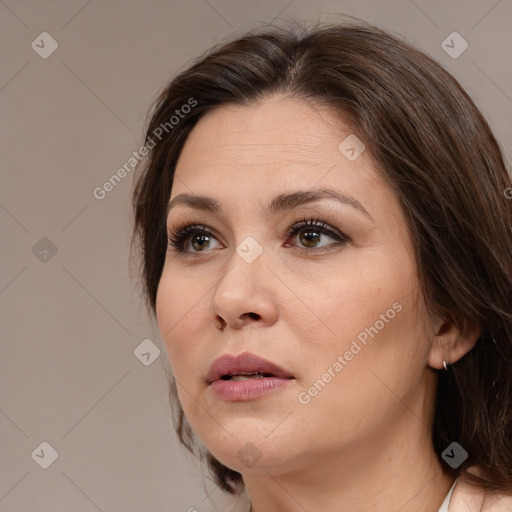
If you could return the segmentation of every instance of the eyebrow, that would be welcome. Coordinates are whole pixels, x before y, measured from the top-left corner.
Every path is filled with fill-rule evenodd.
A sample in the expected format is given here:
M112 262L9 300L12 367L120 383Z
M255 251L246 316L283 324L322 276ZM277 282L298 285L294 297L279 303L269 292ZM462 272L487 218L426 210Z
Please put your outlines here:
M289 193L284 193L277 196L267 205L266 209L269 214L274 215L286 211L291 210L297 207L324 199L334 199L357 210L373 220L371 216L361 203L353 197L339 191L327 188L318 188L318 189L303 191L297 191ZM167 214L177 205L184 205L207 212L215 214L222 214L222 207L218 201L210 197L185 194L180 194L173 198L168 205Z

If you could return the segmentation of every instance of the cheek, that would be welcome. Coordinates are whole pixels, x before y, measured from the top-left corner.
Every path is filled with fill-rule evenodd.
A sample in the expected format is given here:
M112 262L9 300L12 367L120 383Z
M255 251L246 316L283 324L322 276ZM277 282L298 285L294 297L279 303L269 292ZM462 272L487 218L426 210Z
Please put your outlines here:
M296 336L304 342L304 355L308 361L308 371L301 386L309 386L329 370L336 373L335 384L329 384L330 389L349 386L351 393L339 396L362 398L369 380L376 379L371 370L397 384L404 384L406 375L412 371L419 372L425 363L427 342L421 325L417 294L419 287L413 262L405 259L397 260L378 257L370 254L368 258L354 258L353 264L333 270L333 279L321 278L323 286L307 296L308 314L298 316L295 330ZM342 370L337 364L338 371L332 368L338 359L341 355L345 361Z
M198 336L194 336L193 332L201 328L198 322L205 321L199 319L199 312L202 306L201 298L204 294L203 290L196 286L188 280L176 278L179 273L164 271L160 280L156 298L156 314L159 330L166 347L170 362L176 377L180 380L181 374L186 375L197 354L197 340L202 339Z
M316 332L316 345L340 344L342 350L344 342L349 342L361 332L379 322L378 327L382 327L381 314L393 321L384 323L387 328L393 322L398 306L392 307L396 302L405 307L405 302L410 301L415 287L416 278L412 261L398 261L382 257L382 253L369 251L365 252L354 252L338 264L327 267L314 275L305 271L302 275L307 275L307 281L302 277L295 282L298 297L304 297L304 303L297 306L307 314L297 315L296 320L300 322L303 332L311 334L308 338L314 341Z
M348 401L366 409L363 404L379 408L379 404L395 400L393 393L398 395L405 394L417 384L418 377L425 368L429 344L421 320L421 315L416 290L404 285L375 290L369 294L361 292L345 297L353 300L354 304L346 308L338 316L333 310L331 318L326 320L334 326L335 336L324 346L323 355L319 361L318 354L314 365L317 379L338 360L338 356L342 356L342 368L332 389L334 393L340 393L341 403ZM332 402L338 401L331 395ZM311 362L315 359L311 353Z
M393 303L386 300L382 301L381 307L376 306L377 316L358 311L356 318L338 318L339 336L320 350L308 350L303 356L308 362L308 371L299 384L297 400L300 404L295 417L310 427L307 437L309 443L316 446L322 436L334 436L342 443L350 443L359 438L371 438L390 425L404 412L404 403L415 403L409 399L418 392L426 360L426 354L422 347L422 335L414 319L416 311L415 305L406 295ZM387 323L378 316L383 313Z

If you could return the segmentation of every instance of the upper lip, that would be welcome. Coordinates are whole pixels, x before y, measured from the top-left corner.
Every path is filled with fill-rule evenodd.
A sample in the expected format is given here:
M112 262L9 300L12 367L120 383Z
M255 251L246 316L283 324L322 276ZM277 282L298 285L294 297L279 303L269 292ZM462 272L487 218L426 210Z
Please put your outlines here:
M270 374L273 376L284 378L293 378L292 374L276 364L249 352L244 352L238 355L234 355L228 354L221 356L214 361L209 370L206 378L209 384L228 374L235 375L242 373L257 372Z

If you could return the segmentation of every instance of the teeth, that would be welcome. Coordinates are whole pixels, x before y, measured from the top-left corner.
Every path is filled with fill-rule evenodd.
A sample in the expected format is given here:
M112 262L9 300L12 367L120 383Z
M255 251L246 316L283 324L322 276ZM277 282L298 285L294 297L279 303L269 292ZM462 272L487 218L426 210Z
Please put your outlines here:
M235 375L231 376L230 380L235 381L242 381L252 379L260 379L264 378L263 374L259 373L248 374L244 373L245 374Z

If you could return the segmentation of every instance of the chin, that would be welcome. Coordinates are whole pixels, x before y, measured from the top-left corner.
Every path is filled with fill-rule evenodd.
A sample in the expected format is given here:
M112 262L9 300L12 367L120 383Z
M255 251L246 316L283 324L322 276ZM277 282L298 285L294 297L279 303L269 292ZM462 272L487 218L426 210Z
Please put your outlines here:
M268 437L268 430L266 434L259 434L254 432L254 421L250 422L248 421L242 424L238 421L236 433L231 436L226 433L220 438L214 440L210 437L203 442L208 449L216 459L229 468L242 473L249 470L253 471L264 470L277 466L283 463L285 458L290 458L290 453L288 447L282 443L280 439L273 439Z

